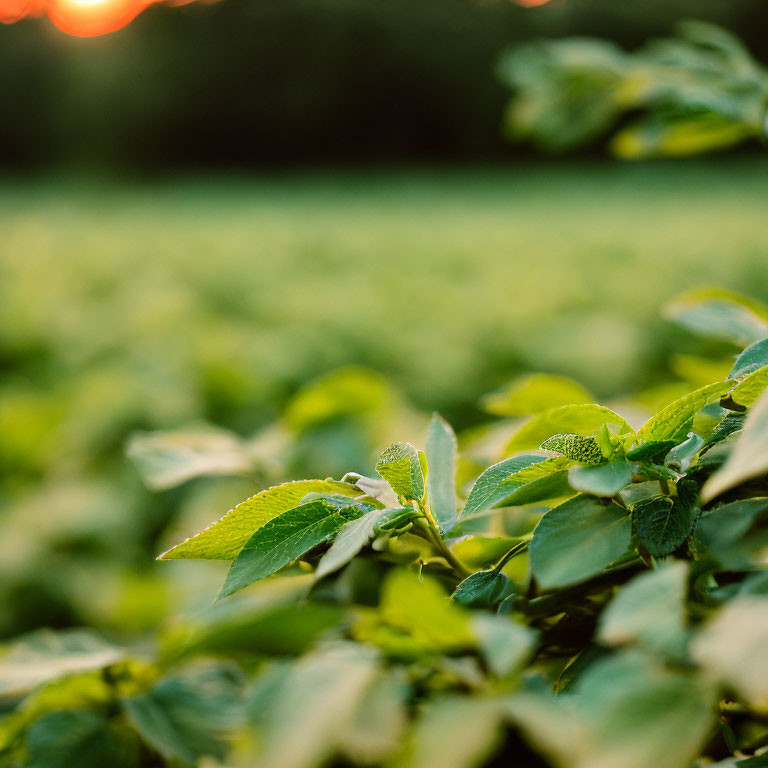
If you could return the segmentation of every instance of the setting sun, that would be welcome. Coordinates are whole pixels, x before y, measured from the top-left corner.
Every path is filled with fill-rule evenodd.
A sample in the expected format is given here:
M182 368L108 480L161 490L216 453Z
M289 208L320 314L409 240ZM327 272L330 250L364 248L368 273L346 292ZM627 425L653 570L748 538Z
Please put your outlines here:
M87 37L101 35L118 30L129 23L151 3L146 0L50 0L46 9L49 17L56 26L63 31L76 36Z

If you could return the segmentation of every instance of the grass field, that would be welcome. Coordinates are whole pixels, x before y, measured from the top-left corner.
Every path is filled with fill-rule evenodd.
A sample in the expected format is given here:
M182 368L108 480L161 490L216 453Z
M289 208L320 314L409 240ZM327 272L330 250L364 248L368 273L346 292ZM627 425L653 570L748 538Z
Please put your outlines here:
M422 412L438 409L462 428L478 420L477 398L524 370L537 369L572 374L601 397L637 390L666 377L665 360L681 339L657 318L664 300L689 287L712 282L768 299L768 163L751 159L663 165L541 165L518 169L308 174L263 178L192 179L125 185L73 181L7 180L0 183L0 512L0 534L14 553L0 567L7 617L0 624L0 636L43 624L91 623L124 626L132 621L110 589L97 607L88 584L121 573L129 604L147 605L135 597L168 524L184 515L209 520L259 486L238 481L214 497L206 484L159 496L146 493L123 451L131 430L169 428L205 419L247 435L275 419L294 390L322 373L347 364L363 364L384 373ZM323 434L306 444L296 473L327 472L358 466L344 454L331 459L335 445L354 445L348 434Z

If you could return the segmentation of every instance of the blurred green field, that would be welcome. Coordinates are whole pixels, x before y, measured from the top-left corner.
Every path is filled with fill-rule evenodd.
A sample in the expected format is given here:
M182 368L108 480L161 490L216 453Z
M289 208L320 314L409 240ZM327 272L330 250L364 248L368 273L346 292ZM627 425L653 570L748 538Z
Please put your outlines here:
M343 365L360 364L381 372L417 411L440 410L461 429L482 420L477 399L524 370L569 373L601 397L636 391L673 377L665 362L685 339L658 319L658 307L675 292L712 283L768 300L768 163L751 158L648 165L540 164L522 168L353 173L320 172L257 178L181 179L119 185L95 181L7 180L0 182L0 533L10 554L0 568L6 605L0 635L48 624L90 623L138 630L158 618L137 596L144 585L158 601L148 564L171 522L188 513L210 520L259 484L257 479L220 484L221 500L205 484L157 495L149 494L124 456L125 440L134 429L165 429L205 420L248 435L278 419L286 403L307 381ZM290 473L336 472L331 433L325 432L292 463ZM88 585L106 574L126 574L124 602L104 587L98 607ZM344 461L367 461L365 442ZM116 608L143 604L138 618Z

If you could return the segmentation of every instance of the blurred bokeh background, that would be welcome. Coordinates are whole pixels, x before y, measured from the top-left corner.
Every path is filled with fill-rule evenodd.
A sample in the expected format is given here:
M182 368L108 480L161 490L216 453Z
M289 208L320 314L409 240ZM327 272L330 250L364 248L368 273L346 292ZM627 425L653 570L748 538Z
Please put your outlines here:
M219 586L219 564L156 565L152 558L172 540L190 534L260 487L289 478L367 470L389 438L419 438L425 415L437 409L460 430L481 430L496 418L482 408L482 397L527 371L571 375L602 400L633 396L642 405L706 376L706 356L724 353L718 345L704 346L659 319L659 306L681 290L709 283L768 299L768 163L762 147L768 7L758 0L644 0L556 0L535 9L500 0L227 0L214 4L151 8L120 32L88 40L69 37L39 18L0 28L0 541L0 635L7 637L43 626L89 625L127 634L156 628L170 608L208 604ZM731 47L722 85L687 48L642 71L645 85L686 91L652 128L654 146L680 146L679 134L663 133L682 102L715 131L685 139L679 156L626 162L610 155L606 126L588 126L560 153L545 152L547 141L510 140L510 84L542 95L542 121L527 134L558 138L598 112L639 71L616 52L642 52L650 39L676 36L681 19L715 23L743 41L752 59ZM503 58L510 46L574 37L598 37L616 48L578 47L560 65L586 69L571 80L530 54L518 60ZM622 89L608 110L608 120L631 120L645 109ZM231 477L184 480L214 468Z

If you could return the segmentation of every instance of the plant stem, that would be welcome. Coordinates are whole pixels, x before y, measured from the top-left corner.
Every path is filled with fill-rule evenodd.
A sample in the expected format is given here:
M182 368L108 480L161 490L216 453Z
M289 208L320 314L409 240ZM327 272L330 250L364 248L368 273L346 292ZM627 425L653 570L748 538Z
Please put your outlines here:
M530 539L526 539L519 542L510 549L500 560L493 569L494 573L499 573L509 560L513 557L526 549L529 545Z
M427 522L417 520L414 524L414 532L419 532L422 537L431 543L436 552L448 562L454 571L455 575L462 580L473 573L450 549L445 542L436 527L431 521L431 516L426 516Z

